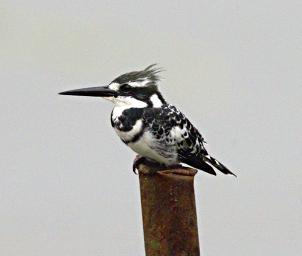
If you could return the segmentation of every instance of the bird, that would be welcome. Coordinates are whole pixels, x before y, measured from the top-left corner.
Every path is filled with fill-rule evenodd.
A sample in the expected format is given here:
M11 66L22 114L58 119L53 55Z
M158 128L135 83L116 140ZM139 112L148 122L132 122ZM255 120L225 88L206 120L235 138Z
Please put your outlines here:
M170 167L176 166L180 164L184 164L213 175L217 175L215 169L225 174L237 176L224 165L209 154L205 147L205 140L199 132L186 116L173 105L169 104L165 99L159 89L159 84L161 80L160 73L164 70L155 64L152 64L142 70L129 72L121 75L105 86L98 86L61 92L60 95L100 97L111 101L114 105L111 115L111 124L121 141L138 154L138 158L134 162L132 171L136 172L137 166L145 161L161 166Z

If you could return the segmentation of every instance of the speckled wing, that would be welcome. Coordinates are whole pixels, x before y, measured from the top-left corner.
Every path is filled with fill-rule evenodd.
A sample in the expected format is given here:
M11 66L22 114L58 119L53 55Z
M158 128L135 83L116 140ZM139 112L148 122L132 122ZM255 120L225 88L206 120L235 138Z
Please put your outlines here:
M204 140L200 133L198 131L191 123L176 107L167 104L162 106L161 108L153 108L145 109L143 116L144 124L147 130L152 133L155 140L151 146L160 154L163 156L175 155L179 161L212 174L216 174L212 167L206 163L203 159L208 154L203 144Z

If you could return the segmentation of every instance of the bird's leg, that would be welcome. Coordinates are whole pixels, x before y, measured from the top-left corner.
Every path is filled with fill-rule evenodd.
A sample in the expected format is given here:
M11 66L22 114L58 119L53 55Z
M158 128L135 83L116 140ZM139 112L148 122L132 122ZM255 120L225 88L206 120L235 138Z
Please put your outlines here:
M137 155L134 161L133 166L133 171L137 176L139 167L142 164L152 168L147 168L141 167L139 171L145 174L154 174L158 172L169 173L183 175L187 176L191 176L195 174L194 170L192 175L192 169L187 167L182 166L181 164L177 164L167 165L156 162L142 156L138 155Z

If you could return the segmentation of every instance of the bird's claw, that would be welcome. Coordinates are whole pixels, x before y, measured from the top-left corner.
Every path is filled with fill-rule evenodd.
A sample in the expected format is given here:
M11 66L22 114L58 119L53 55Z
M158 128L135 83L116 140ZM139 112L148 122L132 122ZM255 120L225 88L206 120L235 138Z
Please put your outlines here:
M135 175L138 175L137 167L134 163L133 166L132 170Z
M139 165L143 163L145 160L145 158L138 155L135 159L133 165L132 169L134 174L137 175L138 175L138 169Z

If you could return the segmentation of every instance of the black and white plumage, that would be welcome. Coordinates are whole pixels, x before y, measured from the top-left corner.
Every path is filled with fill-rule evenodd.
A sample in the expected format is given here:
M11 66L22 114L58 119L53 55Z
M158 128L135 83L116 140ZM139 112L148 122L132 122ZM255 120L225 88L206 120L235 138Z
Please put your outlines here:
M108 86L100 87L94 87L69 91L60 93L64 95L73 95L103 97L113 102L114 106L111 116L111 124L118 135L124 143L141 156L155 162L169 166L184 163L211 174L216 175L215 168L225 174L234 174L222 164L208 154L204 146L204 139L198 131L184 115L174 106L167 103L161 94L158 89L159 75L160 69L156 68L154 64L141 71L130 72L120 76L111 82Z

